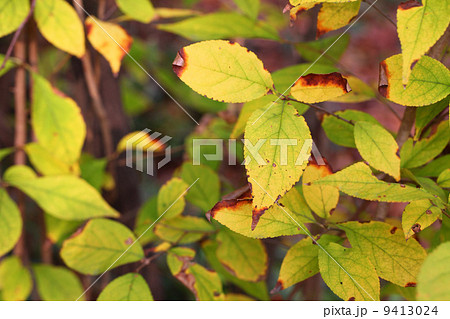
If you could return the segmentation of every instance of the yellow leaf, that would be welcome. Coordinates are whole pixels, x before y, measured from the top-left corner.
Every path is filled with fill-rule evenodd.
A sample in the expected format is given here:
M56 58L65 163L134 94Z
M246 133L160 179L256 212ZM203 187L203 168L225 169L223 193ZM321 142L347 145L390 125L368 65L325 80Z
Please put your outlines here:
M291 89L291 95L297 100L301 102L312 103L317 103L333 99L341 96L351 91L351 89L347 81L341 74L336 72L328 74L310 74L300 77L296 82Z
M358 1L342 3L324 3L321 8L318 15L317 26L317 38L324 34L331 31L336 30L349 24L354 17L358 14L360 7L361 1L359 0Z
M120 25L113 23L101 21L96 18L88 17L85 22L87 31L87 37L94 48L101 54L102 54L109 63L114 74L116 77L120 69L122 59L130 49L133 41L131 37Z
M70 4L63 0L38 0L35 5L34 16L40 32L48 41L58 48L80 58L85 54L85 42L83 26L75 10Z
M437 207L429 200L418 200L412 202L407 205L402 215L402 226L404 233L406 239L408 239L418 232L424 229L429 226L437 220L441 215L441 210Z
M212 99L225 102L236 103L246 102L260 97L266 94L273 86L273 82L270 74L264 67L262 63L253 52L251 52L238 44L220 40L213 40L200 42L185 47L179 51L176 58L173 63L173 69L180 79L195 91Z
M126 0L116 0L116 2L121 11L125 13L128 16L140 22L145 23L149 23L155 15L155 9L152 4L150 0L132 0L134 1Z
M0 38L16 30L26 18L30 9L30 0L0 0Z
M439 39L444 33L450 22L450 2L439 0L422 0L422 4L413 0L400 3L397 10L397 29L399 38L401 43L403 63L402 72L402 84L406 85L414 65Z

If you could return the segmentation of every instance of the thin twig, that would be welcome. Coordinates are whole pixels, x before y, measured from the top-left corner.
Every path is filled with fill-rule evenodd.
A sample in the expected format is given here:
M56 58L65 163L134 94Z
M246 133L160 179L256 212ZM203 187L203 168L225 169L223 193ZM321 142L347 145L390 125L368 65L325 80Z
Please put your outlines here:
M369 4L370 5L372 5L375 10L386 19L396 28L397 27L395 22L380 9L371 2L372 1L367 0L363 0L363 2L365 2Z
M85 79L88 90L93 103L92 103L94 111L99 121L100 127L102 132L103 144L105 150L105 154L108 158L113 152L113 141L109 121L102 100L99 90L96 83L95 76L92 66L89 50L86 50L85 55L81 59ZM81 20L84 20L84 13L82 8L83 4L83 0L77 0L77 4L75 6Z
M32 0L30 8L30 10L27 16L22 22L16 31L9 46L4 58L3 62L0 67L0 71L6 66L6 62L10 57L13 52L13 50L26 24L32 15L35 7L36 0Z

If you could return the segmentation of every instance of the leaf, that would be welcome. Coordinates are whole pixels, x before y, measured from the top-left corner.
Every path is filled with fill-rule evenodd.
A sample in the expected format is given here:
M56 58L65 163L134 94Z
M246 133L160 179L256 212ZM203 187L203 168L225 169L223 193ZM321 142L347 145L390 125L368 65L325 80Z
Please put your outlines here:
M122 60L126 54L124 51L129 52L133 41L132 37L118 24L102 21L96 18L88 17L85 21L88 39L92 45L109 63L114 75L117 76L120 69ZM133 2L133 6L137 5Z
M252 206L251 194L247 194L237 199L225 199L215 205L208 215L233 231L245 236L253 238L268 238L300 234L304 234L304 231L297 225L299 224L306 229L302 222L315 222L310 213L309 209L297 190L293 188L280 200L280 204L287 206L283 208L275 204L267 210L260 218L258 224L254 230L251 230L252 220ZM295 208L295 212L290 210Z
M339 200L339 191L334 187L326 185L315 185L311 183L325 176L332 175L331 167L326 163L323 165L319 165L315 162L310 162L305 171L302 178L302 184L303 194L308 205L320 218L328 218L337 205Z
M186 199L193 204L199 207L206 212L212 208L218 201L220 196L220 182L217 173L207 166L199 165L193 165L187 162L182 165L180 177L189 185L195 184L191 187L186 195Z
M155 13L157 18L160 19L165 19L176 18L193 16L201 14L201 12L189 9L175 8L157 7L159 8L155 8Z
M402 83L402 55L396 55L387 59L380 64L380 69L379 92L388 99L398 104L409 106L426 106L437 102L443 99L450 94L450 71L440 62L428 56L423 56L415 65L410 75L408 83L405 88Z
M207 260L209 264L220 276L222 280L231 283L239 288L246 293L260 300L270 300L269 296L266 283L264 280L256 282L245 281L238 278L234 276L228 271L225 268L218 259L216 254L218 243L215 241L210 240L206 240L202 242L202 249L205 254Z
M439 157L423 166L420 168L415 168L411 169L411 171L415 176L426 177L437 177L446 169L450 168L450 154Z
M72 173L72 170L70 166L57 158L54 157L53 154L39 144L37 143L30 143L25 145L25 150L31 163L36 170L43 175L49 176L58 175L67 175Z
M89 221L81 232L79 232L64 242L60 253L61 257L67 266L81 273L89 275L95 275L100 274L109 269L109 267L113 268L142 259L144 255L142 248L139 243L133 244L135 241L135 236L127 227L117 222L106 219L94 219Z
M208 233L212 233L214 229L205 219L193 216L178 216L171 219L161 221L155 225L154 233L163 240L173 243L181 244L185 244L195 242L206 236Z
M268 265L268 257L264 246L261 241L245 237L229 231L225 229L219 232L216 239L219 243L216 253L217 257L225 268L233 275L240 279L253 282L262 280L266 273Z
M112 208L101 196L95 189L83 180L74 176L55 176L28 178L25 176L21 175L26 168L22 166L12 166L4 173L4 180L11 185L16 187L25 193L30 197L37 202L40 207L47 213L64 220L82 220L97 217L118 217L119 213Z
M179 215L183 212L185 205L185 201L184 196L189 186L182 179L178 178L173 178L170 180L160 188L158 195L157 204L158 215L166 219L169 219Z
M36 21L39 30L46 39L57 48L80 58L85 54L85 43L83 26L76 12L73 7L63 0L41 0L36 2L34 13L34 17Z
M23 266L21 260L16 256L10 256L3 259L0 263L0 299L4 301L20 301L27 300L32 290L33 286L31 275L28 269Z
M131 1L127 0L116 0L117 5L122 12L133 19L143 23L148 23L152 20L155 15L155 10L152 4L149 0L135 0Z
M448 97L440 101L431 105L422 107L416 109L415 130L414 140L418 140L426 126L440 113L446 108L448 107L449 103L449 99Z
M81 178L85 180L98 191L104 186L107 178L107 174L106 169L108 162L106 158L95 158L87 153L83 153L80 159Z
M342 146L356 148L354 134L354 126L331 115L325 114L322 121L322 126L328 138L334 143ZM347 109L349 110L339 111L335 112L335 114L354 123L361 121L369 122L370 123L380 125L378 121L371 115L367 113L360 111ZM337 131L340 134L336 134Z
M0 38L11 33L18 29L18 28L28 15L30 8L30 2L27 0L13 0L15 1L7 0L0 0Z
M351 245L370 260L374 265L379 277L403 287L415 286L416 282L416 277L419 271L420 267L426 256L426 252L416 240L412 239L406 241L401 230L394 226L381 222L373 221L369 223L349 222L339 225L346 233Z
M336 30L345 26L350 23L353 18L357 16L360 8L361 0L356 1L343 3L323 3L318 15L317 24L317 38L324 34L331 31Z
M359 78L350 75L346 78L349 84L352 89L352 91L347 94L343 95L332 100L333 102L346 103L356 103L368 101L376 98L376 95L374 89Z
M56 158L69 165L75 163L79 158L86 134L86 127L79 107L74 101L55 90L44 78L34 73L32 74L34 82L33 88L32 109L31 117L33 129L39 144L43 147ZM39 1L39 3L44 3L47 1Z
M260 0L233 0L234 2L243 13L252 19L256 19L258 16L260 4Z
M440 186L444 188L450 188L450 169L446 169L440 174L437 180L437 181L439 185Z
M252 186L253 204L253 217L259 216L272 205L279 196L283 196L300 178L307 163L311 149L311 137L309 129L303 117L297 115L297 111L290 105L280 100L270 108L265 110L258 110L253 113L247 124L245 132L245 146L244 151L246 168L249 182ZM256 154L249 150L250 145L254 146L261 142L263 143ZM256 225L252 224L253 230Z
M81 225L83 221L68 221L56 218L49 214L45 214L44 219L45 217L45 223L46 237L53 243L59 244L63 242L62 241L66 239L76 231Z
M410 237L434 223L441 215L441 210L434 205L430 200L419 200L411 202L407 205L402 215L402 226L406 240L410 238Z
M172 274L175 275L179 274L183 269L183 267L188 265L194 258L196 253L193 249L185 247L174 247L167 251L167 264Z
M0 149L0 162L5 158L14 152L14 148L12 147L8 148Z
M450 141L450 130L448 121L442 121L438 127L436 132L430 136L422 139L415 143L411 137L404 144L400 152L401 164L401 168L414 168L425 164L440 154Z
M229 138L237 138L244 133L246 125L253 112L259 109L265 110L272 106L279 98L274 95L266 95L255 100L245 103L242 108L237 121ZM299 115L304 113L310 108L305 104L293 101L289 101L288 104L293 106L297 110Z
M421 301L442 301L450 299L450 277L448 273L448 266L450 262L450 242L445 242L438 246L435 250L431 252L425 260L420 270L417 280L418 281L417 288L417 299Z
M380 180L373 176L371 169L367 165L362 162L358 162L334 174L313 182L313 184L320 185L328 185L336 187L341 191L351 196L367 200L387 202L408 202L423 199L431 199L435 197L421 189L407 185L395 183L388 183Z
M373 300L379 300L380 290L380 285L378 277L374 267L368 258L355 249L351 248L346 248L334 243L330 243L324 247L328 254L321 249L318 251L320 272L324 281L336 295L344 300L354 300L358 301Z
M258 38L276 40L279 38L276 30L270 25L259 21L255 21L249 18L239 14L230 12L217 12L213 13L189 18L182 21L168 24L159 24L157 29L176 34L192 41L227 39L239 37L246 38Z
M154 301L150 290L144 278L140 274L136 273L128 273L117 278L110 282L103 290L98 297L97 301Z
M223 100L223 102L239 103L249 101L260 97L266 94L273 86L272 78L261 62L254 53L236 43L231 43L227 41L217 40L215 41L206 41L193 44L183 48L178 53L176 58L173 63L173 70L181 80L191 87L196 92L215 100Z
M342 75L336 72L326 74L310 74L300 77L291 88L290 94L297 100L301 102L312 103L317 103L333 99L346 94L351 91L347 81Z
M274 82L275 87L278 91L283 92L288 91L291 87L296 81L300 75L307 75L312 73L321 74L325 74L337 71L335 67L329 65L316 63L312 65L309 63L299 64L290 66L276 71L272 73L272 77Z
M334 36L326 37L313 41L298 43L294 46L304 60L311 62L313 62L317 60L317 62L323 65L334 65L340 58L343 54L347 48L351 37L347 34L345 34L341 36L338 35ZM323 73L328 73L336 71L335 69L328 71ZM313 71L310 73L321 73ZM275 75L273 75L274 80L275 82ZM303 74L301 72L297 74ZM299 76L297 76L292 82ZM322 58L320 56L323 54Z
M323 3L342 3L356 1L358 0L289 0L290 4L294 6L299 5L301 5L311 3L316 3L314 4Z
M40 264L33 265L34 277L35 275L37 290L42 301L73 301L78 299L82 295L84 290L79 278L72 272L64 267ZM84 301L84 296L79 299Z
M135 225L134 231L139 238L139 242L144 245L154 240L156 236L153 231L149 229L155 222L159 216L157 208L157 195L147 200L141 207L138 212Z
M312 239L308 237L301 240L291 247L284 258L281 267L280 272L276 286L275 291L285 289L295 284L315 275L319 272L318 257L318 246L312 243Z
M399 148L397 143L391 133L379 125L370 123L368 122L360 121L355 123L354 132L355 143L359 152L364 160L369 163L369 165L392 176L395 180L400 181L400 158L396 155Z
M4 255L12 249L16 244L19 239L22 232L22 218L19 210L17 206L13 200L9 196L6 190L0 187L0 257Z
M402 74L402 83L406 85L414 65L442 36L450 23L450 4L445 1L437 0L423 0L422 4L413 0L400 3L397 10L397 28L402 50L403 69Z

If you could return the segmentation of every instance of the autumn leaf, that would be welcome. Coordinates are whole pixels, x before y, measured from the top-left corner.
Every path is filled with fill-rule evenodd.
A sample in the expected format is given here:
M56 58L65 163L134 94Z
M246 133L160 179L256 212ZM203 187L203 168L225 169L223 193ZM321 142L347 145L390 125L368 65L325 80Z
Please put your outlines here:
M415 234L429 226L437 220L441 215L441 210L437 207L429 200L420 200L411 202L407 205L402 215L402 226L406 240Z
M103 55L110 65L114 75L117 76L121 66L121 62L124 57L130 50L133 40L129 34L119 25L111 22L105 22L93 17L88 17L85 22L88 39L92 45L99 53Z
M335 1L328 3L323 3L318 15L317 22L317 37L319 37L326 33L331 31L336 30L349 24L354 17L358 14L360 8L361 2L360 0L351 2L342 3Z

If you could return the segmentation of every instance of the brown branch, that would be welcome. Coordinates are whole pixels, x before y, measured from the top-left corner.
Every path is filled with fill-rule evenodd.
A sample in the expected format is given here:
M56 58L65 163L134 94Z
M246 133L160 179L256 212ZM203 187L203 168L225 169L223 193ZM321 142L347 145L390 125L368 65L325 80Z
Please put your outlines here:
M10 57L13 52L15 46L17 42L18 42L22 32L26 24L31 17L33 13L35 6L36 0L32 0L29 13L28 14L26 18L22 22L16 31L8 48L5 56L3 62L0 67L0 71L6 66L6 62Z
M14 165L26 165L26 157L23 148L26 143L27 135L27 112L26 107L27 103L26 82L26 71L22 66L16 69L15 80L14 96L15 110L15 127L14 144L15 148L14 161ZM28 264L29 260L27 251L25 235L25 227L23 227L20 238L14 249L14 254L20 258L24 264ZM22 61L26 61L26 44L23 34L15 41L14 50L15 57ZM21 192L17 190L17 197L18 207L21 213L23 222L25 220L25 195Z
M108 158L113 152L113 141L109 121L102 100L96 81L94 71L92 65L90 54L88 49L87 49L84 56L81 59L85 79L89 94L92 100L93 109L95 114L99 121L100 127L102 132L103 144L105 150L105 154ZM81 6L83 6L83 2L81 0L77 0L77 4L75 4L76 9L79 15L81 20L84 21L84 12Z

